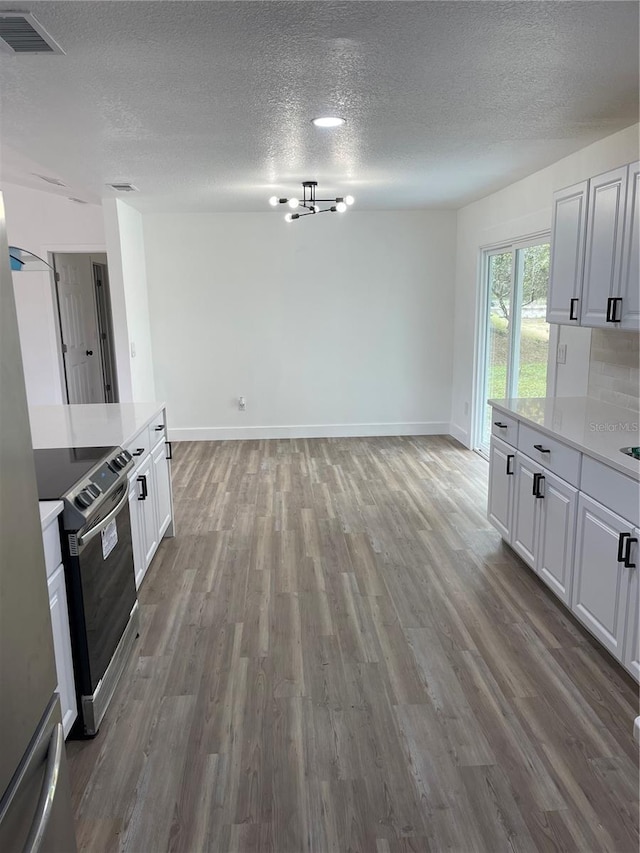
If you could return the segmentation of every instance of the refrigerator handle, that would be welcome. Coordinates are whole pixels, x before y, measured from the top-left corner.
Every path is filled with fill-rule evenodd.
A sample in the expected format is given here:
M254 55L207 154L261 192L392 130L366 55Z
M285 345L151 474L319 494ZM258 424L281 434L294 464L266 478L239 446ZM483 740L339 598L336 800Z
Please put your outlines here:
M53 731L48 751L46 770L36 814L24 847L24 853L39 853L48 825L54 802L63 751L64 737L62 724L58 723Z

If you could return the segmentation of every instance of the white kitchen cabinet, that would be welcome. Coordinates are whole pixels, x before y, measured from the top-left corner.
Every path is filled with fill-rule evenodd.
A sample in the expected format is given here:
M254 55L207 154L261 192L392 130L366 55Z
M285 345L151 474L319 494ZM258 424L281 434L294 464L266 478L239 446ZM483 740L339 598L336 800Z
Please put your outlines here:
M624 166L610 171L591 179L589 187L589 199L583 283L580 315L581 325L593 327L611 327L613 320L612 312L617 306L611 301L617 296L622 267L622 252L628 167Z
M618 660L622 660L625 635L626 615L631 573L618 558L621 533L631 535L634 527L624 519L584 494L580 494L578 502L577 538L572 600L572 611Z
M511 543L511 532L513 497L515 449L499 439L493 438L491 441L489 469L489 485L488 518L507 543Z
M538 488L544 497L537 502L540 517L535 569L541 578L566 605L570 606L571 586L572 579L578 490L560 478L547 471L543 471L543 478Z
M47 578L55 660L58 683L58 691L60 698L64 735L66 739L77 716L77 705L72 654L70 638L69 623L64 568L61 562L51 575Z
M628 581L628 594L625 637L623 656L623 666L640 682L640 597L639 568L638 564L640 559L640 529L636 528L633 533L632 540L629 546L629 567L624 567L629 574Z
M521 453L516 453L515 468L514 502L511 545L514 549L531 568L535 568L539 520L538 498L534 496L534 484L540 471L540 466Z
M135 470L135 478L138 489L138 504L140 508L144 562L148 566L157 548L159 542L153 483L153 460L150 453Z
M152 482L156 516L158 542L160 540L171 523L172 515L171 486L169 468L166 453L166 444L164 438L158 443L152 452L153 468Z
M555 593L568 606L570 601L575 539L575 526L578 490L525 455L518 453L516 457L514 480L515 501L512 528L512 547Z
M553 199L550 278L547 317L548 322L552 323L636 330L640 329L640 167L638 162L615 169L555 193Z
M551 258L549 296L547 310L547 322L552 323L578 325L583 272L587 216L587 206L589 182L585 181L554 193L553 200L553 217L551 239Z
M620 306L616 308L620 328L630 330L640 330L640 161L629 165L628 171L626 197L626 212L624 230L622 267L619 287L617 295L621 300Z
M136 467L130 472L129 479L130 489L129 493L136 585L139 588L162 538L166 535L173 536L173 512L171 479L164 425L154 421L128 442L132 453L136 453ZM152 439L160 437L153 448L149 453Z
M129 503L131 526L132 542L135 576L136 589L139 588L145 573L148 566L145 559L145 542L146 536L144 530L144 512L140 505L138 498L140 489L134 472L129 478Z

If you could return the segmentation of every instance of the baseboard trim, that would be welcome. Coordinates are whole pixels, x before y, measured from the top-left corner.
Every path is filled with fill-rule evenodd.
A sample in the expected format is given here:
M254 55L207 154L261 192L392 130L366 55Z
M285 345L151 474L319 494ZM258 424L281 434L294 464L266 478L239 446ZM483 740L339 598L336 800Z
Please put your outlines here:
M449 432L451 436L461 442L465 447L470 448L468 432L463 429L456 424L452 423L449 426Z
M219 427L177 428L169 429L169 439L173 441L215 441L298 438L356 437L416 435L446 435L450 433L450 426L448 422L410 422L406 423L342 424L274 426Z

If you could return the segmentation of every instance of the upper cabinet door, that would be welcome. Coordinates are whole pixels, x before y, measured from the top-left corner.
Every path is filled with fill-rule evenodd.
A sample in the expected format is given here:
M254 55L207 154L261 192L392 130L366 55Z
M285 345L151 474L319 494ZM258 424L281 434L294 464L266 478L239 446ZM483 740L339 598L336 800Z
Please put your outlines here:
M622 329L640 330L640 272L639 268L640 250L640 161L628 166L628 173L626 199L626 213L624 229L622 268L618 295L622 300L616 307L616 316L619 320L618 324Z
M587 217L587 201L589 182L585 181L554 193L553 202L553 217L551 241L551 263L547 319L548 323L571 324L578 325L582 284Z
M620 324L615 320L617 304L614 300L618 292L622 263L622 250L628 167L624 166L591 179L589 189L589 198L583 284L580 317L582 326L599 327L616 327Z

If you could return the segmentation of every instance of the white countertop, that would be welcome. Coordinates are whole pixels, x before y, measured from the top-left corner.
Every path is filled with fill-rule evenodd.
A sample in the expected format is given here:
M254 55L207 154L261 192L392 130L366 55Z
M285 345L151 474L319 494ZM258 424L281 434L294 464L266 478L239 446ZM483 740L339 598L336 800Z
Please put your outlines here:
M68 447L93 447L121 445L127 442L155 416L164 408L165 404L161 402L138 403L31 406L29 412L33 447L37 449Z
M630 476L636 480L640 480L640 461L621 453L620 447L640 445L639 426L640 414L632 410L621 408L590 397L552 397L548 398L513 398L488 401L495 408L535 427L547 434L558 438L586 454Z
M63 510L63 501L40 501L39 506L41 525L43 530L51 524Z

